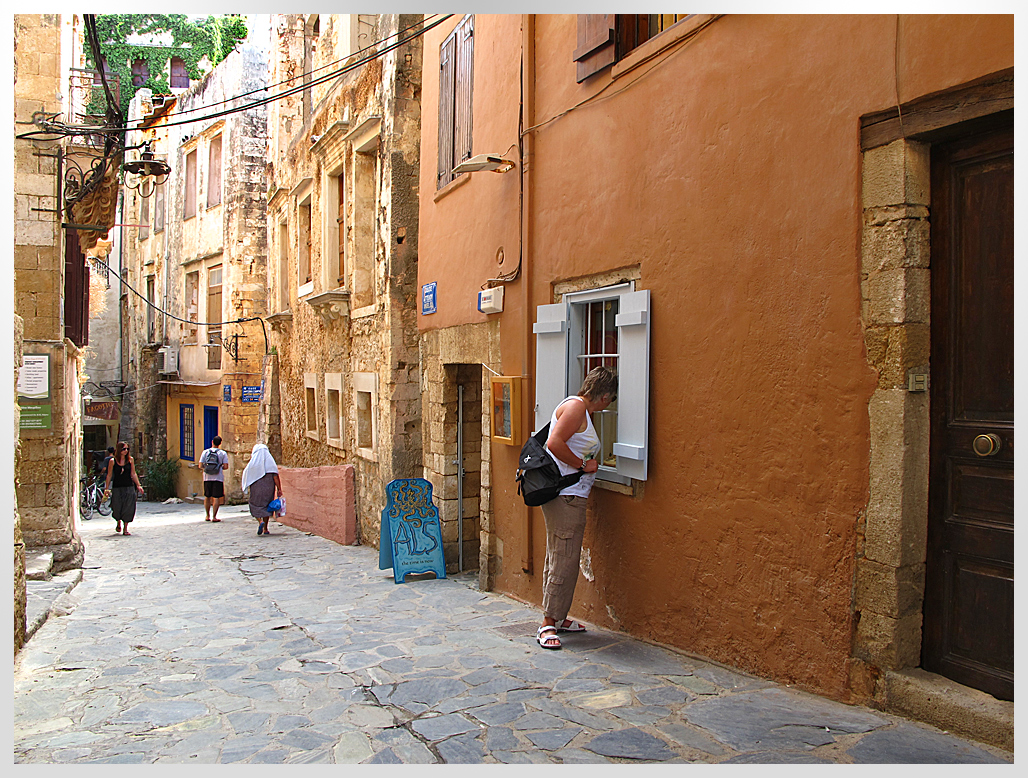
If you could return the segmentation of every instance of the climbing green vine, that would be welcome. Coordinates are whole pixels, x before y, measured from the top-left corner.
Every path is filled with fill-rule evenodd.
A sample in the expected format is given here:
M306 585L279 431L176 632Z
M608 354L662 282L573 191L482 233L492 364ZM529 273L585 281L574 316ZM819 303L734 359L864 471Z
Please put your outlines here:
M245 22L241 15L213 16L191 21L185 14L106 14L96 16L97 29L107 69L118 75L120 86L120 106L125 117L133 96L139 88L149 88L156 94L170 94L169 74L171 57L182 58L190 80L198 80L203 76L199 64L206 58L212 67L221 62L247 34ZM132 63L144 61L148 75L141 85L133 85ZM145 44L129 43L128 39L135 35L145 39L155 35L158 42ZM97 66L87 48L87 55L91 68Z

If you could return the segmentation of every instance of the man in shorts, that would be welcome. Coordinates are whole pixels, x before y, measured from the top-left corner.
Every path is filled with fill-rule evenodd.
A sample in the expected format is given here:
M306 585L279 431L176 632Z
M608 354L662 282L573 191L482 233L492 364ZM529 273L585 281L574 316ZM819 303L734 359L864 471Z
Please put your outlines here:
M213 522L222 522L217 517L218 508L224 501L224 471L228 469L228 454L220 449L222 438L214 435L211 448L205 450L201 456L198 465L203 472L205 520ZM215 470L215 465L219 465Z

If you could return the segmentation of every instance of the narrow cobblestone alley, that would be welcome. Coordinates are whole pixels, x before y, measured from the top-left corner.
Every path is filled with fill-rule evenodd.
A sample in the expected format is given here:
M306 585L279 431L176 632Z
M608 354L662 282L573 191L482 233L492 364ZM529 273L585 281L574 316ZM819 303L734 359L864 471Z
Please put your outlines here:
M258 537L244 506L223 508L221 524L204 523L202 506L142 503L130 537L114 535L112 519L93 519L82 526L87 553L81 584L57 599L55 610L17 657L14 675L14 763L640 763L1004 763L1013 756L884 713L834 703L600 629L566 637L562 651L543 651L533 640L538 612L506 597L478 591L475 576L394 584L391 571L377 570L377 551L369 547L347 547L274 523L271 536Z

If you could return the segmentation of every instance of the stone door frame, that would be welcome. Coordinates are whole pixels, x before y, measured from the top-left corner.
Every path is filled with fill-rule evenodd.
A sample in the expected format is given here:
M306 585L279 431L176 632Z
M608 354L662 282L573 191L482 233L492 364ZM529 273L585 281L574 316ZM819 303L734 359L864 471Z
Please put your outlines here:
M928 515L930 385L922 391L915 377L929 375L931 307L930 244L930 144L973 130L983 129L1013 110L1013 68L861 120L863 226L861 276L862 318L868 362L878 371L878 383L868 405L870 428L869 498L858 536L853 600L854 624L849 686L855 698L890 707L890 686L896 671L909 671L920 666Z

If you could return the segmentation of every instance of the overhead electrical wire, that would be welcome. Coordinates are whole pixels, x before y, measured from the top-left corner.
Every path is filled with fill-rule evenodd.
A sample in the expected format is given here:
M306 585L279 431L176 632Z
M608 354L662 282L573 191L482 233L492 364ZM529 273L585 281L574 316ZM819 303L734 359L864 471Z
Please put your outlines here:
M319 67L284 80L232 96L223 100L191 108L176 111L176 115L192 113L232 102L232 101L270 90L332 67L346 61L350 57L345 57ZM439 15L433 14L426 19L395 32L358 50L358 54L369 50L390 39L403 34ZM133 121L143 122L143 119ZM306 83L302 88L307 88Z
M345 66L300 85L251 102L245 105L218 111L194 118L162 123L163 128L209 121L262 106L307 90L359 68L421 36L450 18L453 14L448 14L427 25L420 21L423 28L408 36L400 39L379 50L375 50ZM49 134L78 135L116 134L126 133L138 128L132 127L117 127L73 126L62 123L52 122L53 129L28 132L16 137L25 138L43 132ZM262 88L229 98L214 105L226 103L254 93L267 90ZM412 25L408 30L419 25Z

